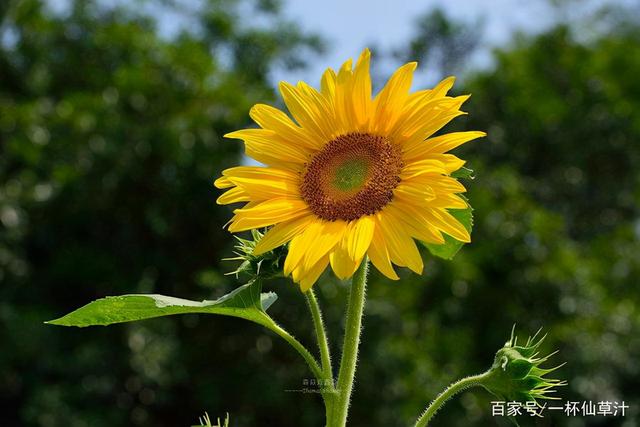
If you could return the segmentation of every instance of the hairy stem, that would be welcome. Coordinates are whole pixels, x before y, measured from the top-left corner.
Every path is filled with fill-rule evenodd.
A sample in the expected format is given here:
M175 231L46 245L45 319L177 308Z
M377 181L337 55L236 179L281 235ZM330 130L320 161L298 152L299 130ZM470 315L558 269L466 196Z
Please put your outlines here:
M450 385L432 401L425 411L424 411L415 424L415 427L425 427L438 411L447 401L455 395L468 388L481 385L492 373L489 371L482 374L464 378Z
M336 393L334 397L334 404L332 421L330 427L344 427L346 424L351 395L356 368L361 329L362 318L365 301L366 282L368 267L368 260L365 256L360 266L353 276L351 286L348 304L343 349L338 377Z
M329 420L333 417L333 403L335 395L335 386L333 380L333 372L330 351L326 331L323 320L321 311L316 297L312 289L305 293L307 302L314 324L317 342L320 353L322 369L325 381L322 387L323 391L323 396L325 405L326 419Z
M322 369L325 374L325 379L333 379L333 372L331 362L331 358L328 341L322 315L317 299L312 289L305 293L308 306L312 316L316 334L317 341L320 353Z

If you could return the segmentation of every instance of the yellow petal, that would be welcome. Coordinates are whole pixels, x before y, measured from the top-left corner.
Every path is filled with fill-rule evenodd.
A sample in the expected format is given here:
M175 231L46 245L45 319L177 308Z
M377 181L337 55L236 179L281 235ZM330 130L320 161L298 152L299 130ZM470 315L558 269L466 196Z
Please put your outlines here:
M410 95L405 107L405 109L410 110L415 109L419 105L435 99L441 98L445 97L448 91L452 88L455 81L455 76L449 76L436 85L433 89L429 89L416 92Z
M467 243L471 241L469 233L465 227L454 217L444 209L425 209L424 214L428 221L433 225L457 240Z
M299 186L300 176L298 172L279 168L270 167L248 166L241 166L228 169L223 172L223 177L218 179L216 183L221 180L223 185L229 183L241 188L255 201L259 201L272 198L299 198Z
M455 194L445 193L436 193L435 199L429 201L428 204L429 207L439 208L454 209L465 209L469 207L468 203L463 199Z
M387 277L393 280L399 280L399 278L394 270L390 260L390 256L383 236L379 226L376 227L372 241L367 253L374 266L383 274Z
M444 243L444 238L438 228L431 224L423 213L424 209L416 208L413 204L399 203L392 203L385 208L384 213L388 216L389 220L402 224L410 236L424 242L440 244Z
M311 268L307 270L297 270L294 274L294 281L299 282L300 287L302 292L308 291L318 279L319 277L326 268L329 261L328 256L326 256L321 259Z
M385 86L376 97L374 102L375 114L373 122L373 130L385 134L392 128L402 113L411 85L414 72L417 66L417 62L411 62L404 65L395 71Z
M354 116L352 105L352 93L353 81L352 60L348 59L341 67L336 78L335 100L334 103L336 118L340 127L343 132L347 132L355 130L356 119Z
M435 86L433 90L433 97L436 98L440 97L444 97L453 86L455 82L456 78L455 76L449 76L444 79Z
M247 155L260 162L270 165L280 165L288 163L302 164L308 161L313 151L300 144L293 144L282 138L275 131L264 129L245 129L226 134L225 137L230 138L242 139L245 144L245 151Z
M329 67L324 73L321 80L321 92L332 106L334 105L335 97L336 85L336 81L337 77L335 71Z
M223 171L223 176L228 179L239 178L270 179L278 179L289 180L298 175L290 171L277 168L256 166L238 166L236 167L230 168Z
M407 230L403 225L393 221L392 219L385 215L384 210L376 214L378 223L382 231L392 262L401 266L406 266L416 273L421 274L423 267L422 259L414 241Z
M337 277L342 280L344 280L351 277L360 264L363 258L356 260L352 259L347 250L344 241L335 246L329 256L332 269Z
M432 160L431 159L411 163L404 166L400 174L401 179L404 181L418 176L427 174L432 175L441 175L446 173L445 165L441 161L437 160Z
M305 232L305 237L306 253L304 259L304 268L308 269L326 254L330 252L342 239L347 229L347 223L343 221L316 221L309 226Z
M298 82L297 87L300 94L305 98L307 103L311 105L315 105L320 113L321 124L324 129L326 134L333 137L337 133L336 128L335 111L328 98L320 93L314 88L304 82Z
M421 205L436 198L436 192L428 185L422 182L411 180L403 180L393 191L394 198L396 198L411 203L416 203Z
M284 264L283 271L285 276L291 275L294 270L300 263L305 254L306 250L302 243L304 238L303 234L297 235L292 238L289 244L288 253Z
M305 147L312 150L316 145L310 142L312 139L310 134L295 124L286 113L274 107L264 104L257 104L251 108L250 113L251 118L259 125L263 128L273 131L279 136L285 140L290 144L294 146Z
M417 144L412 147L411 150L405 149L403 159L410 160L423 157L431 153L444 153L453 149L465 143L480 137L486 136L486 132L474 131L470 131L466 132L454 132L427 139L421 144Z
M441 113L435 116L428 124L402 143L404 151L409 152L417 146L424 144L425 139L428 138L443 127L452 120L457 117L467 114L467 113L458 110L454 110Z
M433 154L429 157L438 160L444 163L447 174L450 174L458 170L466 164L466 161L461 159L456 156L452 154Z
M370 72L370 53L369 49L364 49L358 60L354 71L352 97L352 106L356 122L357 130L366 130L365 124L370 120L372 104L372 88Z
M232 187L235 185L230 181L229 181L227 177L223 176L221 177L220 177L214 181L214 186L219 189L223 189Z
M301 265L305 269L311 268L316 262L330 251L340 240L344 234L347 224L343 221L335 221L331 222L317 219L311 222L306 228L302 234L292 239L289 249L289 253L285 262L284 271L286 275L290 274L293 270Z
M235 210L231 225L229 227L229 231L236 232L269 226L281 222L293 219L310 213L309 209L304 201L297 199L289 199L279 198L264 201L249 207Z
M462 193L466 192L466 188L457 179L447 176L418 176L414 178L411 178L417 181L423 180L428 182L431 187L437 194L444 193Z
M353 260L361 260L369 247L372 239L375 228L375 219L371 214L360 218L356 221L352 223L351 227L345 235L345 244L349 257Z
M395 127L391 132L394 138L406 139L410 139L411 144L423 141L458 115L463 114L459 109L463 102L467 100L470 96L461 96L453 98L448 97L442 98L437 98L416 106L411 113L398 122Z
M314 146L318 149L322 147L325 142L331 140L333 129L326 125L328 113L321 106L308 96L305 90L285 82L280 82L280 91L287 107L295 119L301 127L308 130L310 134L315 135Z
M364 256L371 243L375 229L375 218L372 216L365 216L346 225L342 239L336 245L330 254L330 263L337 277L344 280L352 275L361 263Z
M407 176L409 177L419 175L423 169L433 169L434 161L435 161L444 168L444 173L449 174L461 168L466 162L466 161L460 159L456 156L452 154L441 154L431 153L433 154L428 154L423 158L406 161L406 164L403 169L403 176Z
M235 187L227 191L219 197L216 201L217 204L223 205L241 202L246 202L251 201L250 195L241 188Z
M352 70L353 60L350 58L344 62L339 70L338 75L338 79L342 80L346 80L346 79L351 77L353 73Z
M277 224L267 231L267 232L259 241L254 249L253 254L256 255L260 255L285 244L298 235L302 234L311 222L315 220L315 215L308 215L293 220L284 222Z
M239 187L250 196L252 200L263 200L277 198L299 198L299 176L295 175L287 179L277 178L243 177L230 177L229 180Z

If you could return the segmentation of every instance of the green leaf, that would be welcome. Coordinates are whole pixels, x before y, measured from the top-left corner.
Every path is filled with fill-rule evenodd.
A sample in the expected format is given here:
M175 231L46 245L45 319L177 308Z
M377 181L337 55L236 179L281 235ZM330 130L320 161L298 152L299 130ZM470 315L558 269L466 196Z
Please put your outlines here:
M268 317L265 311L277 300L277 296L274 292L261 293L261 283L258 279L238 288L216 300L199 302L156 294L135 294L103 298L94 301L62 317L45 323L54 325L82 327L100 325L104 326L113 324L140 320L171 315L193 313L218 314L242 318L263 324Z
M424 246L429 250L432 255L449 260L453 259L456 254L462 247L464 243L459 241L448 235L444 234L445 243L441 244L423 243ZM458 221L464 225L467 231L471 232L473 224L472 208L470 206L465 209L450 209L449 213L455 217Z
M226 295L216 300L199 302L161 295L154 294L148 295L144 294L116 296L103 298L92 302L60 318L45 323L54 325L83 327L99 325L106 326L111 324L135 321L178 314L196 313L225 315L240 318L254 322L269 329L281 337L301 354L317 378L322 378L323 374L319 365L311 353L296 339L273 320L265 311L277 300L277 296L274 292L261 293L262 285L260 280L256 279L238 288Z

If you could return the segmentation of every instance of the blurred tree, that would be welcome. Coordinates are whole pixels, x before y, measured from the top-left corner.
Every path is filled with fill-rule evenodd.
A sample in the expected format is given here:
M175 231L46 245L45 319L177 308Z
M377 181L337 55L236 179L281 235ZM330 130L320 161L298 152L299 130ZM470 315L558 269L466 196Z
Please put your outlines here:
M633 113L640 98L640 86L631 75L640 65L636 49L639 38L638 29L628 33L607 36L587 44L576 43L567 27L560 27L536 40L531 47L526 47L524 41L512 51L498 54L500 79L489 75L480 76L474 84L482 89L476 98L476 105L484 105L471 120L490 124L496 132L489 147L491 166L513 162L519 165L520 171L530 180L529 187L537 201L570 219L567 225L573 237L589 239L624 222L637 218L638 208L634 193L640 184L637 166L640 161L640 152L634 138L640 128L640 123ZM531 79L531 75L540 75L539 79Z
M217 261L227 254L231 238L222 228L229 211L216 206L212 179L225 167L238 162L241 145L220 139L223 133L247 125L250 105L274 99L269 73L276 66L303 66L307 53L320 51L320 40L283 19L277 2L215 1L201 3L197 10L187 10L179 4L169 5L172 18L181 14L187 25L174 36L162 35L156 17L129 7L108 7L97 1L74 1L54 14L43 1L24 0L6 9L0 33L0 338L0 424L4 426L99 426L132 425L175 426L192 424L203 411L234 413L234 422L249 425L278 413L263 406L284 407L297 396L280 392L259 401L246 392L269 389L270 375L253 375L254 368L235 362L247 359L247 351L254 348L249 364L255 364L270 347L270 338L251 325L217 322L215 328L195 317L98 330L60 330L41 323L103 295L139 292L156 292L204 299L222 294L236 283L222 278ZM269 24L260 27L239 18L242 10ZM153 9L158 3L143 1L141 10ZM294 418L279 425L298 425ZM303 407L290 413L302 417Z

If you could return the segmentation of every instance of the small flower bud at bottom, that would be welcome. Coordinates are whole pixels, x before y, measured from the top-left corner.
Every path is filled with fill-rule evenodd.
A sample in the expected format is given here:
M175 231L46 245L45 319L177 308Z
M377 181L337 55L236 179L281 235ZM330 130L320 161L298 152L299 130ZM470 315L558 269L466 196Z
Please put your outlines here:
M497 352L492 366L486 379L482 382L482 386L501 400L512 401L536 401L540 399L558 399L551 395L556 392L555 388L567 385L566 381L544 377L563 365L548 369L541 368L540 365L548 360L555 352L543 357L539 356L538 350L547 335L536 340L540 330L523 345L519 345L513 331L510 340Z

